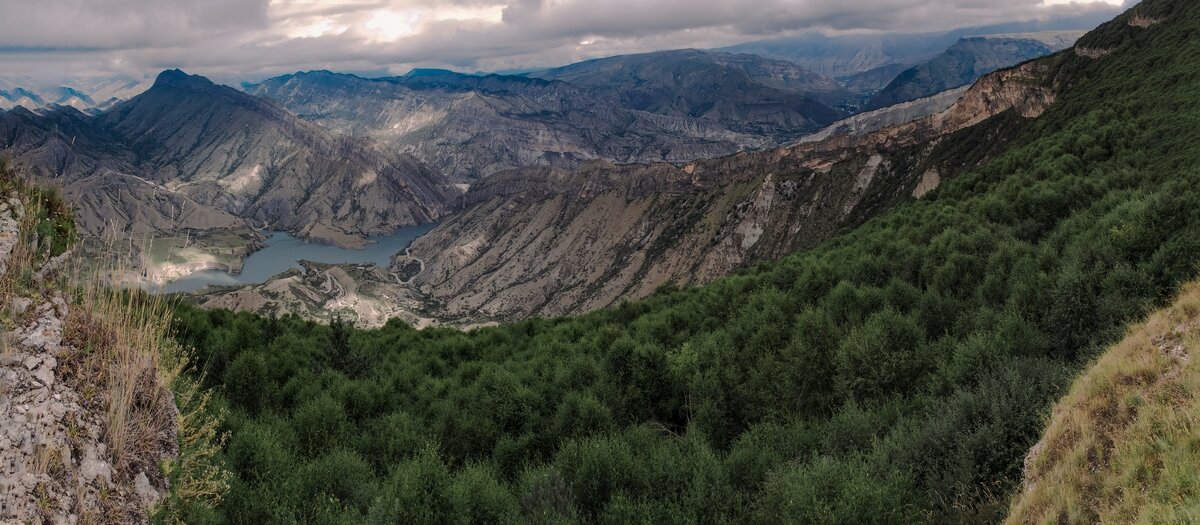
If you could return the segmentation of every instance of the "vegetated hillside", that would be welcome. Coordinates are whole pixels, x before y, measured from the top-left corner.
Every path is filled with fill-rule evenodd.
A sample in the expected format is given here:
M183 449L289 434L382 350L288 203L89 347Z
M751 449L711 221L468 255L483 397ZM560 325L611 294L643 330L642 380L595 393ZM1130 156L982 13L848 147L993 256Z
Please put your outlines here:
M1005 523L1020 524L1094 523L1193 523L1200 519L1200 488L1195 484L1196 468L1200 463L1200 429L1195 428L1200 414L1195 395L1200 389L1200 366L1195 358L1200 332L1200 283L1188 283L1172 305L1151 315L1146 321L1131 328L1122 341L1105 352L1074 384L1068 394L1056 405L1047 430L1025 461L1024 481Z
M1070 46L1072 42L1056 45L1048 44L1033 38L985 37L969 37L961 40L939 55L900 73L863 105L869 111L929 96L954 88L969 84L986 74L996 70L1047 55Z
M181 310L178 337L197 348L207 384L218 388L232 409L226 457L237 476L221 510L228 520L267 521L741 521L821 523L998 521L1019 483L1023 459L1041 431L1042 416L1084 362L1195 273L1200 254L1199 129L1200 66L1200 4L1182 0L1152 0L1084 39L1108 53L1096 60L1074 52L1058 58L1053 77L1063 83L1059 99L1043 116L1020 130L1006 152L915 201L804 253L699 288L672 291L577 318L537 320L465 333L439 329L417 331L396 322L374 332L220 311Z
M456 191L435 171L409 156L392 155L366 140L338 137L315 125L306 123L275 104L176 70L162 73L150 90L95 118L67 108L39 116L22 109L0 113L0 147L13 156L16 163L42 180L63 187L68 195L81 201L79 221L87 233L113 232L127 235L173 227L202 229L239 226L241 219L323 240L352 244L363 235L389 232L398 227L435 221L447 213Z
M715 122L686 116L664 115L630 109L613 100L599 97L579 87L561 82L502 75L475 76L436 70L419 70L402 77L371 79L320 71L277 77L249 87L247 92L276 101L301 117L336 131L371 138L398 151L409 152L457 180L474 180L504 169L528 165L573 167L588 159L603 158L622 162L681 161L726 154L771 144L767 137L734 131Z

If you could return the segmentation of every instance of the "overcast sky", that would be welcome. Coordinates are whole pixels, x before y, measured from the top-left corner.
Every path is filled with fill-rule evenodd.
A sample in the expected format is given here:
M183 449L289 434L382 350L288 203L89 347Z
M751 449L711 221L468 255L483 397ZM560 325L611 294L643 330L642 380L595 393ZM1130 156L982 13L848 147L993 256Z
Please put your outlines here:
M256 80L277 74L310 69L403 73L414 67L443 67L463 71L492 71L558 65L600 56L683 47L716 47L804 32L925 32L1012 21L1049 18L1113 8L1123 0L413 0L0 0L0 77L50 79L57 76L126 74L140 78L174 66L227 81Z

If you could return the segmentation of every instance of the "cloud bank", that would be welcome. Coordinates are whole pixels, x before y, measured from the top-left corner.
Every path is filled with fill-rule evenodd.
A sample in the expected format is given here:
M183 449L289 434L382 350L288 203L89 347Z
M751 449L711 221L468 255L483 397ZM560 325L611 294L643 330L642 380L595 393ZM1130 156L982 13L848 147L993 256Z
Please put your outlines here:
M1111 0L470 0L0 0L0 77L51 79L55 76L122 75L145 77L163 69L178 67L226 81L253 80L298 70L317 69L400 74L414 67L444 67L467 71L498 71L559 65L584 59L624 53L688 47L716 47L805 32L930 32L1016 21L1043 20L1118 10Z

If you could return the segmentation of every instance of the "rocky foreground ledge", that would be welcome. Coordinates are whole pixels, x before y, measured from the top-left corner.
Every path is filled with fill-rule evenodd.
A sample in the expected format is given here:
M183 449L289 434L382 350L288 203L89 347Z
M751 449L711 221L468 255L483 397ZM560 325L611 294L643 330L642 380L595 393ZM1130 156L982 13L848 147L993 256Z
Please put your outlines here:
M75 311L51 274L64 258L51 259L45 252L38 257L25 238L30 226L20 194L12 193L0 205L0 298L3 302L0 348L0 523L147 523L149 510L167 491L167 480L157 465L162 459L178 453L174 429L175 413L163 414L161 445L148 451L152 458L114 452L111 442L121 433L111 426L122 420L110 411L112 392L108 385L119 371L87 354L94 351L90 340L86 349L72 343L71 333L86 325L91 312ZM151 376L144 379L157 401L173 405L172 396Z

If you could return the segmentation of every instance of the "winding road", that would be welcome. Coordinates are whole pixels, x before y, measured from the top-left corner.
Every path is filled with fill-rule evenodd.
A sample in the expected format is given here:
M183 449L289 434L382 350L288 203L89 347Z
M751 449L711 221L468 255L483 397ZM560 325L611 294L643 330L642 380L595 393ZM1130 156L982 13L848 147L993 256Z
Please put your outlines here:
M411 247L405 248L404 256L411 260L417 261L421 268L407 280L402 280L399 275L394 272L391 272L393 276L399 284L406 285L412 285L413 280L423 272L425 268L425 264L424 261L411 255Z

